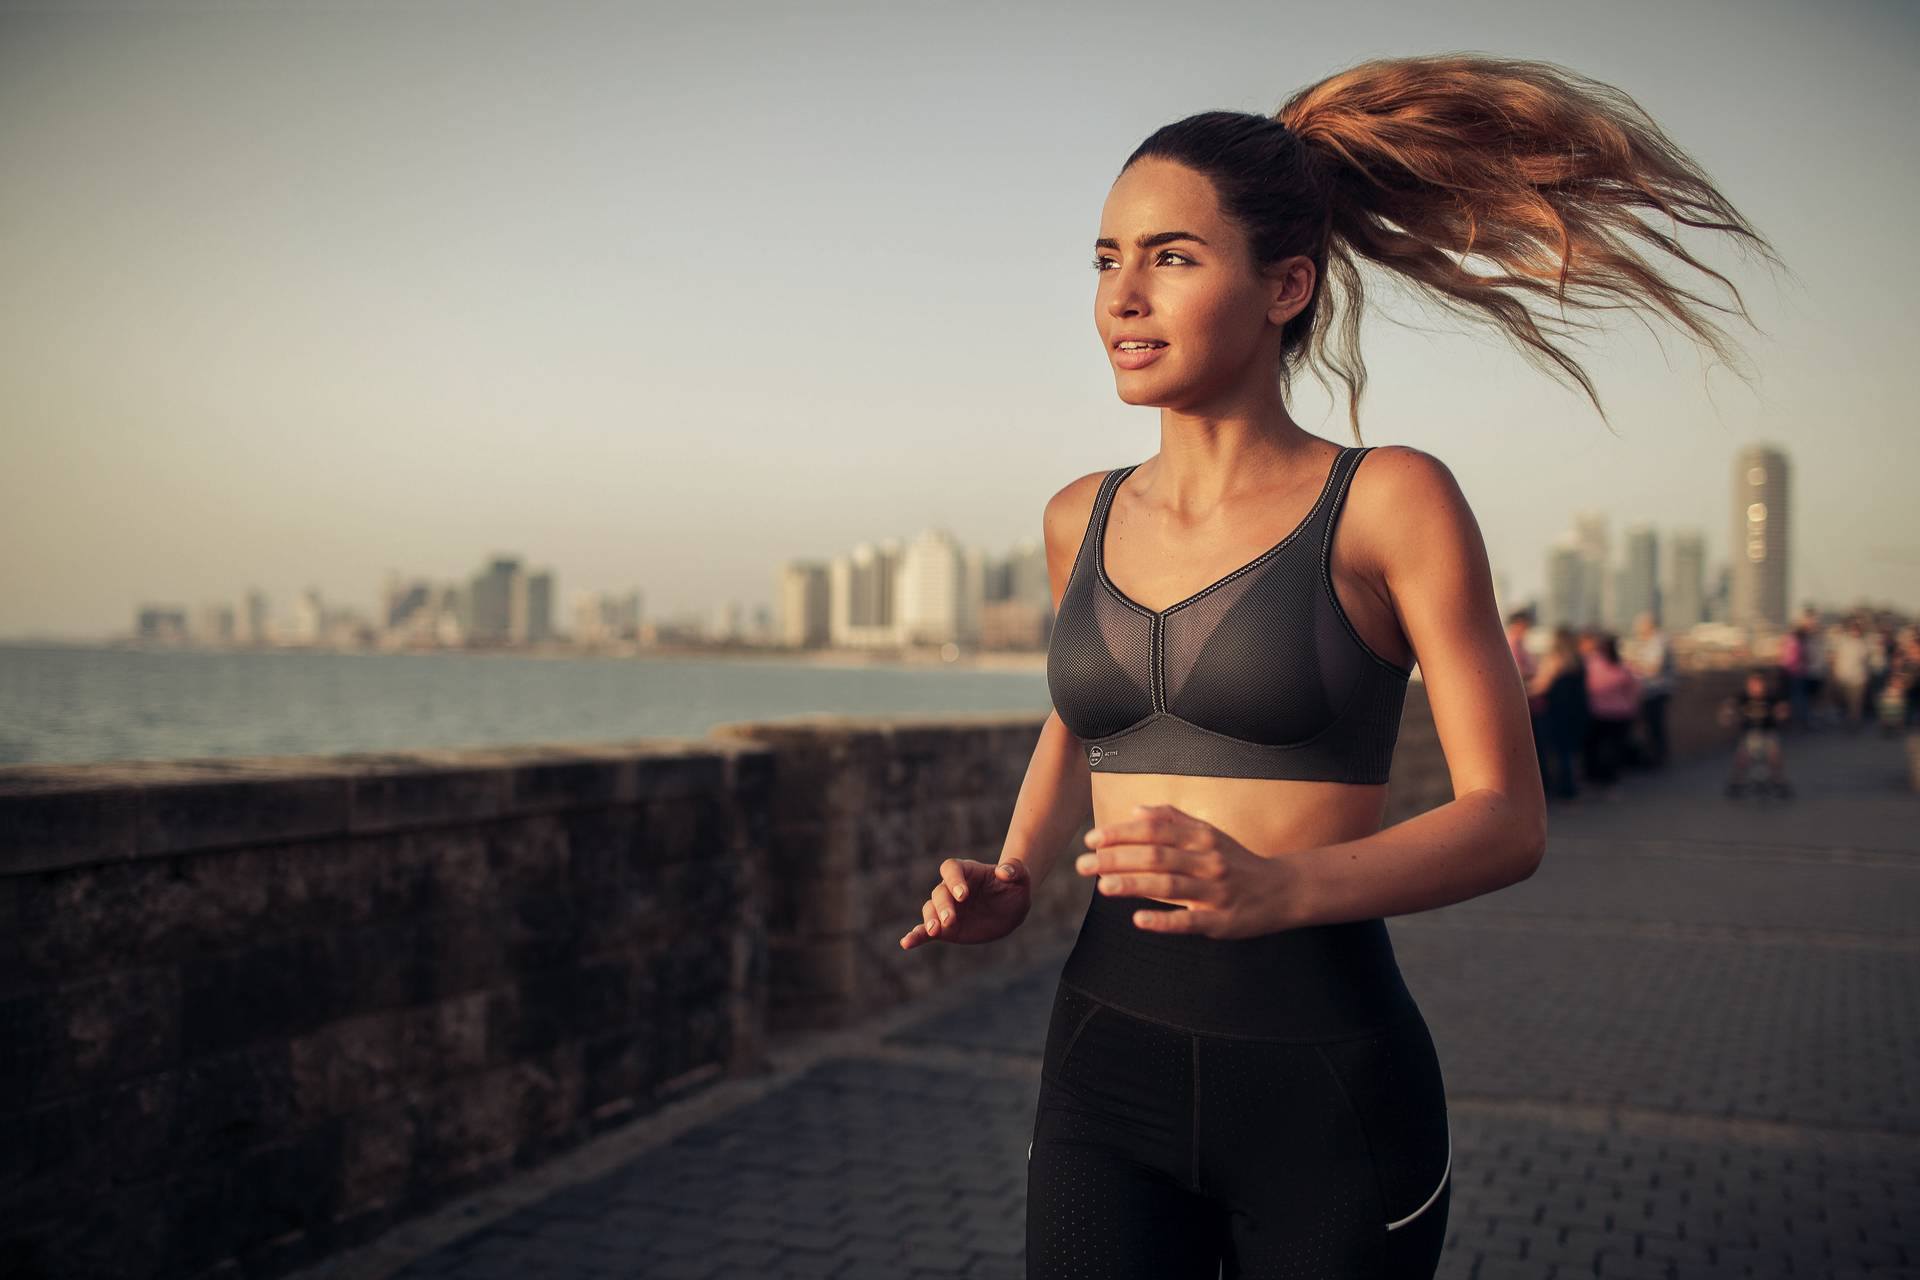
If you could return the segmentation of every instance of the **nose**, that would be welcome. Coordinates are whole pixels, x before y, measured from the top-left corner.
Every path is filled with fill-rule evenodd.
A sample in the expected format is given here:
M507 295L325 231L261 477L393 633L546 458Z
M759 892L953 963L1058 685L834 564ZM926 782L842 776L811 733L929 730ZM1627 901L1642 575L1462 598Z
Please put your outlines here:
M1148 308L1143 296L1127 282L1116 282L1107 301L1107 311L1111 317L1120 318L1147 314Z
M1148 314L1150 308L1139 285L1140 274L1127 266L1115 266L1106 272L1106 285L1107 293L1106 308L1110 317L1119 318Z

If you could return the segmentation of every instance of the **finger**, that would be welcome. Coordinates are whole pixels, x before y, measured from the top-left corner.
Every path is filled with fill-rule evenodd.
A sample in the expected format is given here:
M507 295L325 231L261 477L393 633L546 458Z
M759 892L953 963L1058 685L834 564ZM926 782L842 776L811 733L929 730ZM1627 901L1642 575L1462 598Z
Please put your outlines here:
M957 858L947 858L941 865L941 883L951 893L955 886L966 890L966 871ZM967 894L958 894L954 899L957 902Z
M1102 874L1096 883L1096 891L1111 897L1145 897L1168 902L1191 902L1211 906L1222 905L1223 886L1220 881L1173 873L1138 872L1129 874Z
M1024 862L1017 858L1010 858L997 865L993 873L995 880L1004 883L1015 883L1025 876L1026 870Z
M912 949L916 946L921 945L926 941L926 933L923 925L917 925L901 938L902 949Z
M939 871L943 883L954 902L964 900L966 896L965 864L960 859L948 858L941 863Z
M933 891L930 897L930 904L937 916L942 927L951 927L954 921L956 906L955 901L946 883L942 882Z
M1133 913L1132 924L1146 931L1174 934L1211 935L1221 913L1204 909L1175 909L1171 910L1140 910Z
M1100 849L1119 844L1179 844L1181 835L1197 821L1189 815L1169 805L1139 806L1126 818L1091 829L1084 839L1089 848Z
M1199 873L1198 852L1168 844L1116 843L1106 845L1097 851L1084 854L1075 860L1075 870L1082 875L1109 874L1117 872L1165 872L1195 874Z
M923 918L923 927L929 936L938 936L939 922L933 902L929 899L923 906L922 910Z

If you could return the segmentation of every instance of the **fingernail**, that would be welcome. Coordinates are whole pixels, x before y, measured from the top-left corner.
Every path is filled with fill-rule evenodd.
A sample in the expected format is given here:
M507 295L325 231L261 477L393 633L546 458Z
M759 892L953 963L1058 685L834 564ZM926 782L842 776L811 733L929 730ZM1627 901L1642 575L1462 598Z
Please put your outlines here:
M964 900L967 895L964 887L956 887L953 891L953 896L958 900Z
M1102 892L1110 892L1114 889L1115 881L1113 877L1103 876L1098 878L1097 885Z
M1091 847L1097 845L1102 835L1099 830L1088 831L1084 839L1084 843Z
M1076 860L1076 871L1083 873L1093 870L1097 863L1097 859L1091 855L1084 855Z
M950 912L942 912L940 915L940 922L944 925L951 924L953 917Z

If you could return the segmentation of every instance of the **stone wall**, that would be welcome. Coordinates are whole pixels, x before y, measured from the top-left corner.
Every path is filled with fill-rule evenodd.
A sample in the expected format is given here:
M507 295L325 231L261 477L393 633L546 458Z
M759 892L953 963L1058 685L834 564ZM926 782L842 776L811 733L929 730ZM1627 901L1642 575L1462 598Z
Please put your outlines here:
M0 769L0 1275L197 1276L223 1263L273 1275L465 1190L485 1185L752 1060L765 1022L764 880L769 751L693 740L604 748Z
M1027 926L996 946L898 948L947 855L995 861L1042 721L1036 715L812 720L722 726L706 739L524 749L0 768L0 1276L273 1275L328 1254L731 1074L760 1070L768 1035L847 1024L968 970L1025 962L1072 936L1092 886L1062 863L1044 885ZM1389 824L1452 798L1422 685L1411 685L1389 792ZM1683 684L1672 705L1673 741L1681 756L1726 743L1710 712L1736 678L1705 676Z

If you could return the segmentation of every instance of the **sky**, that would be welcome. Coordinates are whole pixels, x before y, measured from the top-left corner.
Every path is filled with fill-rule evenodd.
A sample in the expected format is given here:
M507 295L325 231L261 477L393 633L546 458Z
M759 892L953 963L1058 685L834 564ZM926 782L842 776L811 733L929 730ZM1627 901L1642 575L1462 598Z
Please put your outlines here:
M1539 592L1547 548L1584 507L1608 511L1616 546L1629 522L1703 530L1711 563L1729 551L1732 457L1748 442L1782 446L1792 463L1793 599L1920 608L1920 443L1913 428L1920 191L1909 127L1920 111L1920 11L1905 3L1674 0L1375 3L824 4L0 3L0 638L122 635L143 603L198 608L263 588L282 617L303 589L371 611L386 572L463 582L495 553L554 568L563 613L577 591L641 589L649 617L771 602L778 566L937 526L994 554L1039 539L1045 500L1076 476L1149 458L1159 446L1159 411L1121 403L1093 322L1092 243L1105 194L1131 148L1161 124L1215 107L1270 113L1293 91L1368 57L1469 50L1553 61L1632 94L1777 249L1791 275L1698 232L1682 240L1736 283L1759 329L1721 315L1749 368L1745 382L1676 330L1622 315L1575 353L1594 378L1614 432L1579 391L1536 370L1497 334L1430 310L1370 272L1360 443L1414 445L1447 463L1471 502L1508 601ZM1289 409L1307 431L1351 445L1346 404L1305 378ZM1684 285L1727 304L1715 282L1655 253Z

